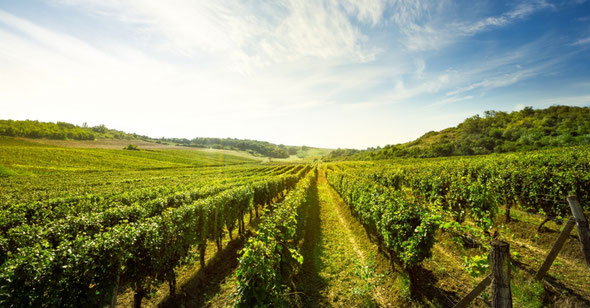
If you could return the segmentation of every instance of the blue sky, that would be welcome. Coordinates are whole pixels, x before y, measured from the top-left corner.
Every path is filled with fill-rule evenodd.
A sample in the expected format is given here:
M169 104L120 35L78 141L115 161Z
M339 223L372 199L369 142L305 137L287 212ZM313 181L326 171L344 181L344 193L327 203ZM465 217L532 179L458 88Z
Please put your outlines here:
M527 106L542 108L557 104L590 106L590 1L513 1L321 0L194 1L190 0L72 0L16 1L0 0L0 118L97 124L156 137L227 137L257 139L286 144L349 148L363 148L410 141L429 131L456 125L466 118L487 110L517 110Z

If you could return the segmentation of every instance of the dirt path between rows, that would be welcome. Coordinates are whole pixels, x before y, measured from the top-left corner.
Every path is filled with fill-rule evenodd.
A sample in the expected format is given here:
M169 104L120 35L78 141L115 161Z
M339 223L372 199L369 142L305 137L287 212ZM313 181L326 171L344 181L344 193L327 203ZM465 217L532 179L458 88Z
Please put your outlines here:
M303 268L297 283L303 307L332 307L385 306L381 300L378 274L376 270L373 253L374 247L358 222L350 214L346 206L340 197L327 182L325 175L321 171L318 176L317 193L311 205L306 226L307 230L302 248L302 254L304 258Z

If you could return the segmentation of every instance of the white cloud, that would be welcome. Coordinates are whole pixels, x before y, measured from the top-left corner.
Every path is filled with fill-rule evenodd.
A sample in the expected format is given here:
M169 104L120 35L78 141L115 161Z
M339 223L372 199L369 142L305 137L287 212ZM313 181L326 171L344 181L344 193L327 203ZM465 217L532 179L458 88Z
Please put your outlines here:
M419 58L415 60L416 70L415 74L418 79L424 79L425 75L426 67L426 63L424 59L423 58Z
M590 36L588 37L582 38L572 43L571 45L575 46L580 45L584 45L590 43Z
M474 98L474 96L470 95L466 96L453 96L445 98L434 103L428 106L428 108L437 107L441 107L451 103L462 102L460 101L470 100Z
M374 26L378 24L382 21L384 12L389 5L389 1L385 0L342 0L341 4L349 14L355 15L358 20L363 22L368 23Z
M3 117L19 119L27 118L53 121L86 122L92 125L104 123L111 127L156 136L194 137L199 136L256 138L285 143L298 138L299 131L293 131L290 137L284 133L290 130L284 117L293 122L294 115L328 107L343 90L364 89L382 76L384 69L353 69L347 73L332 69L339 55L333 55L328 51L319 55L313 66L301 66L295 61L260 69L251 74L243 75L227 69L219 69L218 65L203 65L197 61L174 63L158 59L131 45L101 45L101 49L69 35L48 29L0 10L0 71L0 101ZM321 141L311 139L305 144L325 146ZM296 27L300 16L296 16L291 27ZM319 46L311 47L317 52L322 50Z
M484 31L505 26L527 17L541 10L554 7L549 3L542 1L527 1L519 3L512 9L502 14L496 16L478 17L480 19L470 20L474 17L467 15L457 20L452 18L450 13L457 9L456 4L451 1L419 0L414 1L408 0L399 0L394 2L394 12L391 18L398 26L405 38L402 41L406 48L413 51L435 50L446 46L463 37L468 37ZM468 13L476 10L465 9Z
M63 57L68 57L70 60L78 62L82 61L85 62L89 59L96 61L108 62L109 58L103 53L82 41L69 36L50 31L36 25L26 20L19 18L0 10L0 22L6 26L14 29L24 34L29 39L35 42L45 48ZM10 48L9 44L5 44L5 48Z
M478 89L490 90L491 89L512 85L520 81L537 75L538 71L537 69L530 69L526 70L518 70L514 72L486 78L483 80L455 90L451 91L446 94L448 96L455 96L462 93L472 91Z
M87 0L63 0L59 3L79 6L98 14L113 16L122 22L130 24L140 30L158 34L158 45L160 49L170 51L194 59L202 57L203 53L217 61L224 62L225 67L234 68L243 73L248 73L258 68L273 64L297 61L306 61L309 57L337 63L349 63L371 61L379 50L364 46L366 38L349 19L347 13L337 1L314 1L294 0L250 2L228 1L197 1L183 0L165 1L149 0L111 1ZM359 19L378 22L379 12L383 9L379 1L372 1L368 7L358 2L350 1L346 7L349 13L358 15Z
M556 72L555 68L569 59L572 54L562 54L558 56L549 57L543 52L531 52L531 50L538 50L543 47L546 43L544 39L534 42L506 55L499 55L489 63L471 72L466 71L461 74L462 79L470 82L466 85L460 86L446 93L447 96L454 96L468 92L479 91L487 91L512 85L524 80L531 79L542 74L547 74ZM468 80L479 80L475 82Z

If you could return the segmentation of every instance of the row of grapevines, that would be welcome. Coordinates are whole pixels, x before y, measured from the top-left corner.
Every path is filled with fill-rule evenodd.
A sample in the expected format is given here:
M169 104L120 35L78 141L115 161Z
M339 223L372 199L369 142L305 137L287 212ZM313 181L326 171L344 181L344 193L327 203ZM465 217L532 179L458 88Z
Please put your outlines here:
M23 225L41 225L71 216L75 216L82 213L99 214L110 211L118 211L122 208L143 207L159 203L174 203L176 199L182 198L189 194L193 199L213 194L226 188L231 187L232 183L237 184L251 178L259 178L255 175L248 177L236 177L214 181L205 179L195 183L172 186L163 186L137 190L113 196L92 195L82 196L74 196L67 198L61 198L40 202L16 204L0 213L0 233L5 234L11 229Z
M429 203L441 207L453 216L455 220L462 223L468 215L473 219L475 223L484 229L489 229L497 212L497 200L489 183L484 181L480 175L464 172L469 169L457 168L453 170L432 168L424 168L417 172L413 172L402 169L387 170L387 174L383 172L376 173L364 170L347 171L351 175L365 178L387 187L392 190L405 190L410 192L415 198L420 199L422 203Z
M327 177L328 181L342 197L353 213L365 228L377 241L380 247L390 255L392 262L401 263L410 276L410 280L414 286L419 277L418 269L423 260L431 256L431 249L434 244L434 236L441 219L438 210L434 210L418 199L399 190L392 190L368 179L352 176L344 172L336 171L329 171Z
M130 171L108 172L100 173L100 177L94 172L72 174L67 176L62 175L44 175L40 176L20 175L5 177L0 177L0 210L11 209L15 204L24 203L32 203L38 201L46 201L54 199L79 197L84 198L88 195L97 195L106 198L117 196L124 196L127 192L134 191L140 188L150 188L154 187L183 185L186 183L201 182L206 179L217 179L228 176L233 177L240 176L259 175L272 168L268 166L264 167L254 165L242 166L233 165L226 167L211 167L189 168L169 170Z
M72 307L106 305L116 295L119 282L129 284L135 291L135 302L141 304L141 299L148 294L156 283L168 281L173 293L175 289L175 269L190 252L193 247L199 247L201 260L204 261L204 248L208 240L219 243L225 230L233 230L236 225L243 230L244 215L252 208L254 195L263 190L269 192L282 191L294 185L297 179L285 177L279 183L274 179L269 179L265 185L245 185L227 190L217 195L165 210L159 215L134 222L120 223L95 234L80 233L74 238L69 238L60 242L56 247L45 241L18 249L0 268L0 302L7 307L49 306ZM265 203L271 202L262 198Z
M317 169L313 169L285 198L283 202L277 204L266 218L260 225L256 236L250 239L242 251L237 272L238 287L236 304L243 307L262 306L279 306L287 303L285 294L289 291L289 282L294 272L302 263L302 257L299 253L297 243L301 239L305 226L307 211L311 195L317 176Z
M121 207L113 207L101 212L92 212L84 214L69 216L65 218L49 221L43 224L35 225L23 224L11 229L6 233L3 253L0 256L0 262L2 262L18 249L28 246L45 242L50 247L57 247L62 241L74 238L79 234L93 235L120 223L133 223L159 214L165 209L179 207L205 197L211 196L232 188L248 183L251 179L247 178L242 181L227 184L207 186L184 192L179 192L165 197ZM280 176L272 178L259 178L253 183L253 187L268 185L275 187L283 187L282 183L296 182L295 176ZM273 197L279 192L274 188L271 192ZM268 194L264 194L265 200L268 200ZM258 194L267 190L259 189Z
M384 163L368 168L351 166L343 167L347 170L351 169L386 186L396 189L408 187L432 202L438 202L454 213L458 221L462 221L468 212L483 226L489 226L499 205L517 205L530 212L546 214L550 216L564 216L570 212L565 200L568 194L576 194L585 206L590 206L590 148L567 148L525 153L497 155L469 158L461 158L415 161L411 164Z

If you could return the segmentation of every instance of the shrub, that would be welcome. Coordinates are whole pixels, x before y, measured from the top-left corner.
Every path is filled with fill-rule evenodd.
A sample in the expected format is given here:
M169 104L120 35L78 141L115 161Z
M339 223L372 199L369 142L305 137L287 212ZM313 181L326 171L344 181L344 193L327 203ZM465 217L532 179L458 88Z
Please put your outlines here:
M140 150L136 145L130 144L128 145L122 149L126 150L140 151L138 150Z

